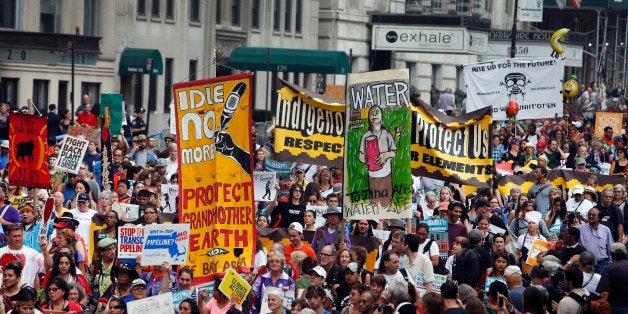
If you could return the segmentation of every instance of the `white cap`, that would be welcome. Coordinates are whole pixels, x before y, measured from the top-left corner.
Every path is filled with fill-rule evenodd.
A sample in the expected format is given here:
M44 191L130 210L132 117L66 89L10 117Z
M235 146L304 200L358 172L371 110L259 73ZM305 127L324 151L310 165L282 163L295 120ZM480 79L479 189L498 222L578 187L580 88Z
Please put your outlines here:
M581 185L575 185L573 189L573 193L572 193L573 195L578 194L583 194L584 190L584 187Z
M312 273L313 272L317 274L317 275L321 277L326 278L327 274L325 270L320 266L315 266L315 267L309 270L308 273Z
M531 211L533 212L528 212L525 216L525 220L528 222L533 222L537 224L539 224L542 218L542 214L541 213L536 211Z
M303 228L301 224L297 222L294 222L290 224L289 229L292 229L298 232L299 233L303 234Z

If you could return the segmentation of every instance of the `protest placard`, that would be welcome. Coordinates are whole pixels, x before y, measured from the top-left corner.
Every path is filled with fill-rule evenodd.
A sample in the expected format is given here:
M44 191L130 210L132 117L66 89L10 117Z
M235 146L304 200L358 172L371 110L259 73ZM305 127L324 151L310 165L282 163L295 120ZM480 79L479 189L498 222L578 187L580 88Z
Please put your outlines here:
M216 281L212 280L198 285L193 286L193 290L197 291L196 298L197 304L200 304L200 298L202 293L205 292L206 297L205 302L208 302L211 298L213 294L212 294L215 287L215 282Z
M30 115L10 113L9 136L8 164L6 168L8 171L8 180L12 185L28 187L49 189L51 185L50 174L48 167L48 159L46 154L47 132L47 119L44 117L39 117Z
M158 294L159 295L146 298L126 303L128 313L139 314L173 314L175 310L173 297L171 293Z
M419 221L422 223L426 223L429 227L429 240L434 240L438 244L440 259L447 259L449 251L448 232L448 222L447 218L436 218L434 219L428 219Z
M185 264L189 245L190 235L190 224L152 224L145 226L142 253L142 266L156 265L160 265L165 262L167 262L172 265L178 265Z
M174 303L174 308L178 310L179 306L183 300L184 300L191 297L191 295L190 290L177 290L179 291L172 292L171 291Z
M144 236L144 227L128 226L122 226L118 228L118 258L130 258L134 259L141 255L142 251Z
M276 187L277 183L276 172L271 172L255 171L253 176L254 178L254 183L255 201L271 201L275 199L277 194Z
M306 205L306 210L313 211L316 213L315 227L320 227L326 224L326 220L323 216L327 211L328 206L310 205Z
M65 170L69 172L74 174L78 174L79 169L88 147L89 141L84 139L79 138L68 135L66 135L61 145L61 150L56 164L55 169Z
M163 213L177 213L177 204L179 187L175 184L161 184L161 190L162 194L159 198L160 204L160 211Z
M549 244L548 242L541 239L536 239L532 244L531 248L529 252L526 260L525 263L533 266L538 264L538 260L537 259L538 255L542 252L548 251L549 249Z
M120 217L126 217L126 222L133 222L139 219L140 215L139 205L137 204L118 203L120 207L120 210L125 214Z
M597 138L604 138L604 129L607 127L612 127L614 136L621 135L622 131L623 113L601 112L596 112L595 121L595 129L594 136Z
M241 306L244 301L248 295L251 288L250 284L236 273L232 268L229 268L224 277L218 289L226 296L230 299L234 301Z

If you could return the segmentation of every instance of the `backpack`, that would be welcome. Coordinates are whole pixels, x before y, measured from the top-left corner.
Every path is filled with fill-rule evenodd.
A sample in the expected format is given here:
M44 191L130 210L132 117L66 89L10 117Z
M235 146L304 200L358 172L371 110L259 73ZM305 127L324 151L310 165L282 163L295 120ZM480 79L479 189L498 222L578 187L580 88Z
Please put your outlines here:
M444 275L448 275L449 273L445 266L445 262L439 255L439 260L438 264L434 269L434 273L437 274ZM426 244L423 250L423 254L424 254L428 253L434 240L430 239ZM431 256L430 259L431 261Z
M466 248L458 255L453 263L452 268L452 279L457 281L458 284L467 284L473 287L476 286L477 282L482 274L481 269L482 258L478 252L470 248Z
M581 309L580 313L587 314L611 314L611 307L607 300L606 300L598 294L592 294L588 296L581 296L573 292L569 292L568 296L576 301L581 305Z

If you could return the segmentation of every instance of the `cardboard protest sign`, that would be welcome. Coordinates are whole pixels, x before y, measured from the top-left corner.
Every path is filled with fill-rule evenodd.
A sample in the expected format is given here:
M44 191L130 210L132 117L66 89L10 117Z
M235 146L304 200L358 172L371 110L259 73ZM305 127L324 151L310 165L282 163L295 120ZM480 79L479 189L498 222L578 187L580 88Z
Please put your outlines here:
M595 130L594 134L596 138L604 138L604 128L609 127L613 128L613 136L621 135L622 129L623 115L622 113L600 112L596 112L595 121Z
M66 135L61 145L61 149L55 168L56 169L64 170L77 175L88 147L89 141L79 138L68 135Z
M277 194L276 188L277 182L276 173L272 172L254 171L254 181L255 201L271 201L275 199Z
M178 198L179 186L174 184L161 184L161 190L162 194L159 198L160 204L160 212L167 213L177 213L177 202Z
M128 258L134 259L141 255L142 255L142 250L144 238L144 227L126 226L118 227L118 255L117 257L121 259Z
M279 79L277 83L277 96L275 130L275 154L274 159L280 161L295 161L341 167L343 160L343 149L345 126L345 113L344 102L318 94L286 81Z
M518 104L519 110L516 116L517 120L563 117L563 96L561 92L563 84L565 61L561 59L537 59L533 60L515 59L499 60L468 65L464 66L464 80L467 85L467 111L471 112L486 107L492 107L493 119L499 121L507 121L506 108L510 100L515 100Z
M158 295L126 303L128 313L139 314L172 314L175 310L173 297L171 293L166 293L162 294L158 294Z
M40 117L29 115L11 113L9 127L9 161L7 167L9 172L8 179L11 185L28 187L50 189L50 174L48 168L48 160L45 153L47 141L47 119L44 117Z
M178 142L179 178L179 223L190 223L190 240L188 264L194 271L194 284L201 283L209 279L211 275L224 272L230 267L236 268L241 266L252 267L254 252L254 222L255 212L252 175L253 163L251 156L252 145L251 136L251 74L243 74L182 83L174 85L174 91Z
M408 70L389 70L348 75L348 81L346 107L346 121L344 178L352 178L344 183L345 196L343 200L344 206L343 214L345 219L369 219L376 217L381 219L402 218L410 218L412 213L412 183L410 163L410 143L411 119L408 78Z
M541 239L536 239L533 243L529 252L526 260L525 263L533 266L538 264L537 257L541 252L544 252L549 250L549 244L548 242Z
M447 259L449 251L448 232L448 218L437 218L433 219L420 220L420 222L428 224L429 228L429 237L428 241L433 239L438 244L439 252L439 257L442 259Z
M229 268L224 277L223 280L218 288L222 293L230 299L235 301L240 307L247 297L251 288L250 284L236 273L232 268Z
M172 265L180 265L185 264L189 245L190 224L167 224L163 225L157 224L153 224L144 226L144 235L142 251L142 266L157 265L161 265L164 261Z
M479 187L489 187L489 183L492 178L493 161L491 157L490 142L490 131L492 120L490 107L484 108L456 117L450 117L429 106L413 106L412 119L411 144L412 175L417 176L423 176L448 182L452 182Z

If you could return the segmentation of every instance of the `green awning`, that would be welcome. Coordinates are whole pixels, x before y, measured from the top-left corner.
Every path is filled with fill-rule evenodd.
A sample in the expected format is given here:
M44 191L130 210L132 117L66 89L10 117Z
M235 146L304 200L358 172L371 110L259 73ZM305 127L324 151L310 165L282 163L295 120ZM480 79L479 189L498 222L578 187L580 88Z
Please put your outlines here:
M345 52L339 51L306 50L300 49L270 48L256 47L235 47L229 58L229 66L240 70L261 71L284 72L312 73L331 74L345 74L349 72L349 67L348 58Z
M159 50L153 49L125 48L121 56L119 67L119 74L134 74L136 73L143 74L163 75L163 64L162 57Z

